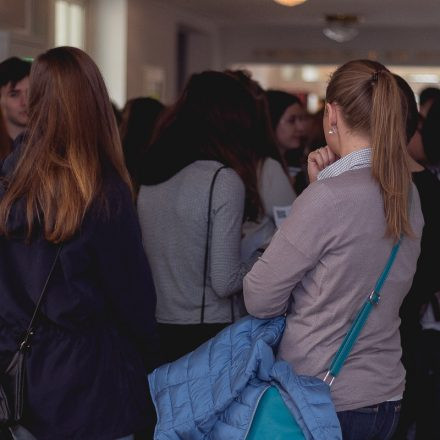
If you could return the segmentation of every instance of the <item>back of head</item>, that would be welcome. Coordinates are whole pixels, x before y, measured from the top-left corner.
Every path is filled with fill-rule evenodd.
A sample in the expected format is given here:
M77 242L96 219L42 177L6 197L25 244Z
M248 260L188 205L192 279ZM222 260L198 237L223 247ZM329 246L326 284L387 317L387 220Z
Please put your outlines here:
M270 117L273 129L275 130L282 116L288 107L295 104L299 104L302 106L300 99L296 96L292 94L283 91L277 90L269 90L266 92L266 96L268 104Z
M253 134L257 119L257 112L254 98L239 81L224 73L212 71L208 71L192 75L179 99L174 105L167 109L159 122L155 136L150 147L147 152L147 161L148 173L144 170L144 183L151 184L165 181L187 165L197 160L217 160L226 164L234 162L242 154L249 155ZM169 157L173 158L172 164Z
M411 181L406 148L406 132L407 104L392 73L381 64L377 62L368 60L356 60L349 62L338 68L332 76L328 85L326 96L327 102L336 104L340 109L345 122L351 131L370 137L372 152L372 172L373 176L379 184L383 197L387 229L387 235L396 240L403 234L411 235L408 208L408 197Z
M30 232L38 213L42 213L44 218L44 231L46 239L56 242L62 241L72 236L78 228L88 208L95 199L102 195L102 186L105 169L113 168L129 185L129 178L125 168L116 123L103 79L93 60L82 50L70 47L58 47L41 54L33 64L30 79L29 108L29 125L23 152L6 194L0 204L0 230L5 231L9 211L14 201L21 197L26 198L26 215Z
M31 67L31 63L16 57L12 57L7 59L0 63L0 87L6 86L9 82L13 86L19 82L30 74Z
M257 116L259 120L258 124L256 124L256 129L258 129L258 134L255 138L255 143L253 146L257 158L263 160L270 157L276 160L284 167L284 162L277 147L275 136L270 117L269 108L266 93L257 81L254 80L249 72L241 70L226 70L225 73L235 78L243 84L254 97L257 108Z
M254 96L240 81L225 73L213 71L206 71L191 76L182 94L176 103L166 111L159 122L156 134L147 152L142 169L141 184L156 184L166 181L186 166L197 160L216 160L234 169L242 178L247 189L248 207L248 214L255 219L256 211L252 207L259 206L255 171L256 167L253 146L258 140L258 111Z

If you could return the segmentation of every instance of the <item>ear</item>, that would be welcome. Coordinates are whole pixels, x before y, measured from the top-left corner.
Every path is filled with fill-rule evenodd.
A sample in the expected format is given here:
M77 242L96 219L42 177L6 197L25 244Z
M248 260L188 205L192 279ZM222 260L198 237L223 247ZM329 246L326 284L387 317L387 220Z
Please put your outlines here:
M326 112L328 116L328 120L329 124L330 127L337 126L338 117L337 114L337 108L335 103L326 103Z

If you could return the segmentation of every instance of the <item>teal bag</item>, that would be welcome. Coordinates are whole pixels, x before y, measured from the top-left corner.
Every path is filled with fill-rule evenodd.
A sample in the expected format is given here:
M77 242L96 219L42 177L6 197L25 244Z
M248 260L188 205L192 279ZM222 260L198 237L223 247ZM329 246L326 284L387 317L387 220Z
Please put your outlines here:
M246 440L306 440L306 436L295 418L285 403L277 388L272 386L265 391L258 404ZM366 321L373 307L379 303L381 289L392 266L401 243L400 239L393 247L385 267L377 281L373 291L368 297L359 311L333 360L329 370L326 375L323 382L329 381L328 385L331 386L334 380L339 373ZM308 438L314 438L314 434L308 434Z
M261 398L252 422L251 428L245 440L260 440L264 439L279 440L289 439L290 440L306 440L303 432L290 411L285 404L277 388L272 386L266 390Z

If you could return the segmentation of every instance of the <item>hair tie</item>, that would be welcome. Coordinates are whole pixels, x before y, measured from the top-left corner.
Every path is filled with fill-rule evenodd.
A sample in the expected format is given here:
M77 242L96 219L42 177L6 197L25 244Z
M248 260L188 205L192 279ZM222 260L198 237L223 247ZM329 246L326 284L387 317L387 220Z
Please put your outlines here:
M378 81L378 77L379 75L382 71L383 70L379 70L375 71L372 75L371 80L373 83Z

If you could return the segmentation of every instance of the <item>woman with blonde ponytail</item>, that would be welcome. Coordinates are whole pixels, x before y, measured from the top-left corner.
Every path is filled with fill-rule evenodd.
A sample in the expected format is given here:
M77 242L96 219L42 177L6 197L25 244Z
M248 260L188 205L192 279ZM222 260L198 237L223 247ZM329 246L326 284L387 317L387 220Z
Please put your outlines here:
M325 113L323 123L328 145L311 153L308 159L308 171L311 184L293 204L292 211L275 236L266 251L244 280L244 298L249 313L260 318L270 318L287 312L287 326L277 356L290 363L297 373L324 378L333 358L357 313L373 288L387 261L394 244L401 240L400 249L381 292L381 299L370 315L343 368L331 388L332 397L341 425L344 440L390 439L399 418L400 404L405 385L405 371L400 361L399 308L411 285L419 253L423 220L417 191L413 190L406 149L406 102L391 72L379 63L367 60L347 62L333 73L327 88Z

